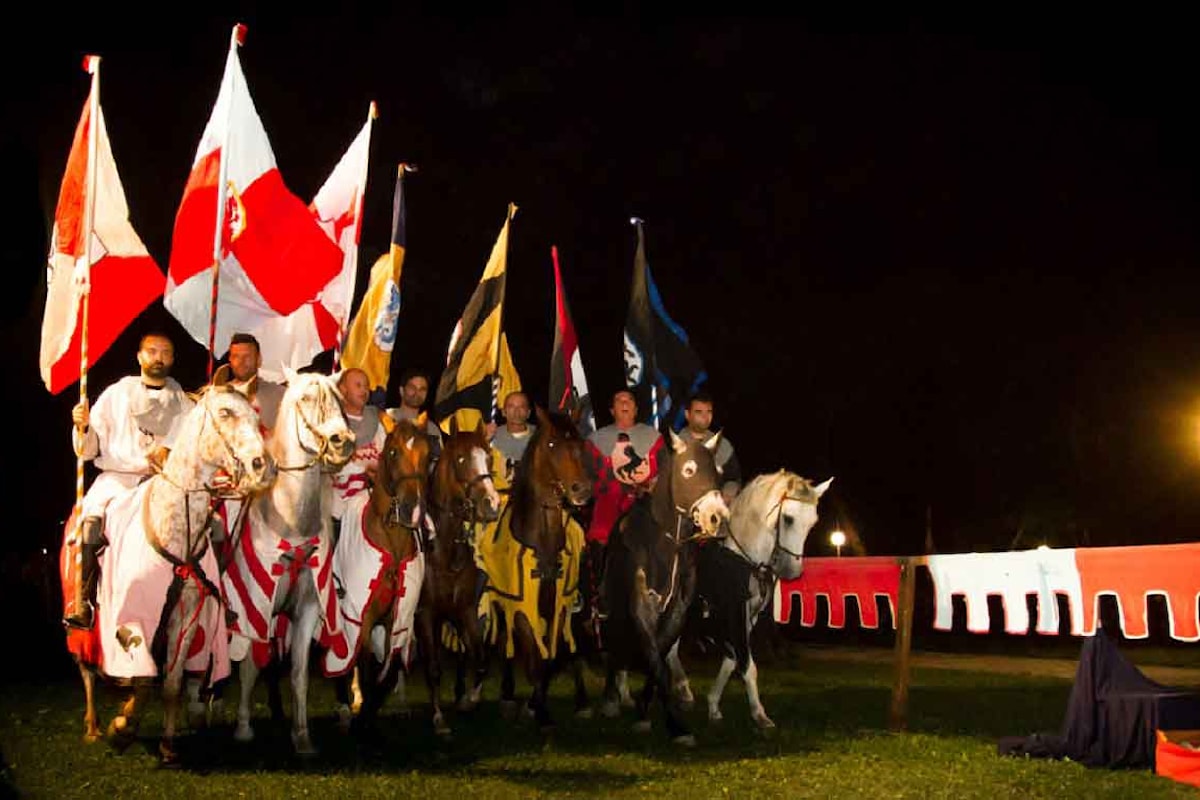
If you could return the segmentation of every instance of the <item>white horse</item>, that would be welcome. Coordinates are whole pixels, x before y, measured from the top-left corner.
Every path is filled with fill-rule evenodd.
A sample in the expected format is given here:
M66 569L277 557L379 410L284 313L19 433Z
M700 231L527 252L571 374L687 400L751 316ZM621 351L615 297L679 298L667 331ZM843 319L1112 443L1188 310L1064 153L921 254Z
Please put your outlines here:
M307 694L310 647L314 639L339 653L349 646L338 624L337 599L332 584L331 476L352 457L356 441L344 414L334 378L317 374L288 372L288 384L268 446L279 473L269 490L251 499L244 524L230 534L230 555L222 583L227 606L235 613L230 647L232 659L240 661L240 692L235 739L241 742L253 740L250 698L260 670L273 658L290 654L293 697L292 741L297 754L315 754L308 731Z
M174 743L184 672L209 673L214 681L229 673L224 619L216 586L217 564L207 537L212 510L214 476L220 469L228 478L223 491L244 495L262 489L274 476L258 426L258 417L244 396L231 389L208 389L185 417L177 442L160 472L108 505L106 527L109 543L101 557L100 612L93 631L69 631L68 646L78 659L86 692L85 739L99 738L93 699L96 670L109 677L130 682L135 688L107 730L117 747L131 743L138 727L140 702L154 677L161 677L165 720L159 749L165 764L177 760Z
M776 727L762 705L757 684L757 668L750 650L750 635L764 608L772 601L778 580L796 578L801 574L803 550L807 536L818 519L817 503L834 479L815 485L792 472L782 471L754 478L737 497L730 508L729 534L701 550L697 601L693 606L692 629L714 643L725 655L707 697L709 721L719 722L723 717L718 704L733 670L738 669L745 684L752 719L761 730ZM692 693L675 648L668 655L675 692L685 702L691 701Z

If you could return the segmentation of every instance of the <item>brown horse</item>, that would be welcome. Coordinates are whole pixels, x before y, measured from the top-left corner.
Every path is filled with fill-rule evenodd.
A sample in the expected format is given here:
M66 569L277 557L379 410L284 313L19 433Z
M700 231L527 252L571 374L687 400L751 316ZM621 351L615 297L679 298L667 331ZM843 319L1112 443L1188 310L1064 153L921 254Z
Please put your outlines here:
M504 643L505 671L502 686L502 702L513 703L512 659L520 658L533 692L528 706L539 725L545 728L552 724L546 701L549 682L558 657L576 651L569 618L579 597L579 573L584 541L583 528L570 516L569 509L582 507L590 499L592 482L586 466L583 442L572 419L559 414L549 414L538 408L539 424L516 471L510 499L497 524L483 532L476 544L487 578L483 598L491 620L490 641Z
M498 519L501 502L492 478L490 452L484 428L481 423L474 431L459 431L455 427L446 439L432 478L430 505L436 535L426 556L426 568L417 615L417 628L433 712L434 729L440 735L448 735L450 731L441 709L441 633L448 625L460 650L456 697L460 710L470 710L478 703L487 663L487 655L480 623L478 595L482 576L475 562L474 538L477 525ZM471 666L473 682L468 691L462 676L467 664Z
M339 712L349 717L349 671L357 665L364 699L357 718L363 730L372 731L387 693L396 685L400 669L406 669L411 656L414 618L425 571L421 529L426 517L425 498L430 452L423 413L416 420L401 420L386 438L376 474L367 500L348 503L334 557L333 572L340 589L339 614L351 644L348 658L340 658L332 651L325 652L325 672L335 677Z

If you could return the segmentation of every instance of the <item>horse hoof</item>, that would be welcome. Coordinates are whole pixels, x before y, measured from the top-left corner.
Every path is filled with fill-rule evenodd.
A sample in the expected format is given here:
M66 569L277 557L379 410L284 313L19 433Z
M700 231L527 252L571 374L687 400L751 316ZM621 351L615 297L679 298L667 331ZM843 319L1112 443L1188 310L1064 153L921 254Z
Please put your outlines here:
M634 698L630 695L625 695L620 698L620 703L621 707L631 709L636 707L636 702Z
M112 720L107 728L107 738L110 744L116 752L123 753L136 739L137 728L136 724L131 724L126 716L117 716Z
M313 745L307 732L298 734L293 731L292 740L295 754L302 757L311 757L317 755L318 751Z
M620 714L620 707L618 703L614 701L606 701L601 707L601 714L605 717L611 719L618 717Z
M353 717L349 706L345 704L340 704L335 707L336 724L339 730L343 733L349 733Z
M166 768L176 768L180 766L180 760L178 752L171 744L164 741L159 744L160 766Z
M708 719L709 719L710 724L714 724L714 725L722 723L724 719L723 714L718 710L716 711L710 711Z
M86 744L94 744L102 738L102 735L98 728L93 728L93 729L86 731L83 737L83 742Z
M410 707L406 706L402 706L397 709L396 716L402 719L410 719L412 716L412 712Z
M687 748L694 748L696 745L696 740L693 734L687 734L685 735L677 736L672 740L675 745Z
M189 702L187 708L187 718L189 727L193 730L200 730L206 727L208 722L207 717L207 709L204 703L198 702Z
M632 728L633 732L645 734L650 732L652 728L652 723L648 720L638 720L633 724Z
M500 712L503 719L512 721L516 717L517 705L514 700L500 700Z
M589 707L579 708L575 713L575 718L582 720L590 720L594 717L593 709Z
M253 729L248 723L239 723L235 729L234 736L235 741L242 743L247 743L253 741L255 737Z
M759 732L764 735L769 735L773 733L776 728L775 724L769 717L763 716L764 717L754 719Z
M460 712L468 713L474 711L477 707L477 702L466 696L459 700L455 708Z

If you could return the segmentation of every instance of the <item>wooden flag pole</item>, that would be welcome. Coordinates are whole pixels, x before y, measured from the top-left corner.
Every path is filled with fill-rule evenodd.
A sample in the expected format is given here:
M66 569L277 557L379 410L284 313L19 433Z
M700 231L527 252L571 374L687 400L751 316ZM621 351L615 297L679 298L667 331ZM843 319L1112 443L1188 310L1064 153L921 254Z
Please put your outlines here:
M226 212L228 171L227 160L230 138L230 126L233 114L234 96L231 85L227 104L225 125L223 126L218 175L216 219L213 242L213 273L210 309L210 325L208 341L208 356L207 377L211 382L214 372L219 290L219 283L222 245ZM230 44L225 73L230 75L230 66L237 57L237 48L245 42L246 26L239 23L234 26L231 33Z
M368 175L370 139L373 129L373 122L379 117L376 102L371 100L368 108L366 154L363 159L355 201L353 250L351 256L351 266L348 280L354 283L357 277L359 244L361 240L362 224L362 217L366 184ZM339 322L339 328L332 361L332 372L337 372L340 364L341 353L344 345L350 318L350 307L353 302L354 287L347 294L346 304Z
M99 95L100 87L99 72L100 56L89 55L84 58L84 67L92 76L89 102L88 167L85 190L84 227L84 263L82 271L83 294L81 298L80 341L80 403L86 407L88 403L87 377L88 367L88 332L90 308L90 266L92 262L92 233L94 225L99 124ZM74 597L75 613L80 614L85 601L82 571L82 546L81 535L83 519L82 504L84 495L85 461L81 453L77 453L76 463L75 526L72 537L75 550L72 562L75 578Z

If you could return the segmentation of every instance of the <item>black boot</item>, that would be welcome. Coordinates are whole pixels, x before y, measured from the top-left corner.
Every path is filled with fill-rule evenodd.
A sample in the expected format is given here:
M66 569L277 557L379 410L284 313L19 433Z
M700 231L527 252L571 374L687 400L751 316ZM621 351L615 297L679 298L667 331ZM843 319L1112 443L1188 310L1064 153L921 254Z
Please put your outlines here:
M89 516L83 520L80 535L80 571L78 577L80 588L76 595L79 600L73 613L63 618L67 627L90 630L94 624L96 595L99 576L99 556L107 542L103 535L103 521L101 517Z

